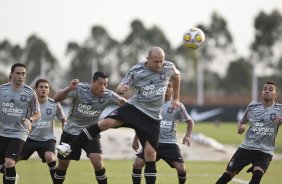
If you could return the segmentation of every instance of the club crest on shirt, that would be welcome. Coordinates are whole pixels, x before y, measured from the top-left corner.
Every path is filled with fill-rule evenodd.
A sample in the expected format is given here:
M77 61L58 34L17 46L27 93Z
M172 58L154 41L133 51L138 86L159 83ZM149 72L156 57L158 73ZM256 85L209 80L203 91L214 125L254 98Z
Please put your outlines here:
M52 109L48 109L50 108L46 109L46 113L47 115L51 115L52 111Z
M20 99L22 102L26 102L27 100L27 96L25 95L21 95Z
M168 115L169 114L173 113L173 108L172 107L168 107L167 110Z
M160 80L164 80L166 77L165 72L161 72L159 73L160 77Z
M105 102L105 97L99 97L98 102L101 104Z
M272 121L276 120L276 115L277 117L276 113L272 113L271 115L270 113L270 120Z

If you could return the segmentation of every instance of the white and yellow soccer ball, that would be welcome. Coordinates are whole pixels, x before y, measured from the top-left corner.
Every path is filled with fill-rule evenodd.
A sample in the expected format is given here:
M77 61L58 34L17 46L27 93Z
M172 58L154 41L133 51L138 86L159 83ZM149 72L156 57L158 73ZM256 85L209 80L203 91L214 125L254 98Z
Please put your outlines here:
M195 49L199 48L204 42L205 40L205 35L203 31L199 28L194 27L189 29L184 33L183 38L184 45L188 48Z

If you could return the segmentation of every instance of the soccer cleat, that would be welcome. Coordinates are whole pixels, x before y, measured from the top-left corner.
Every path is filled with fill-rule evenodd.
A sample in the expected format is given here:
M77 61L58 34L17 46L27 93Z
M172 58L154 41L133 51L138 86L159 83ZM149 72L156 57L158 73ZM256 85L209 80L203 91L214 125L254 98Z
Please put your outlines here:
M61 145L58 145L56 148L59 154L60 154L65 157L68 156L71 151L72 151L70 145L66 143L61 143Z

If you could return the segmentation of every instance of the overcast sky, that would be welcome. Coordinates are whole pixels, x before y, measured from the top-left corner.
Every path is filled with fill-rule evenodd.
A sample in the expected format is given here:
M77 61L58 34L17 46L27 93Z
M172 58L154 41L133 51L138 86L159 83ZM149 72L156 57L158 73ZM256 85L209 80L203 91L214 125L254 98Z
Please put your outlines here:
M248 53L248 48L254 37L254 27L253 29L254 18L261 10L269 14L273 9L277 9L282 13L282 0L181 0L144 0L140 1L134 0L0 0L0 41L7 39L14 44L19 44L23 46L27 39L31 34L35 34L47 42L50 50L58 59L62 58L68 42L73 41L78 43L82 43L90 33L91 26L99 25L105 28L113 38L121 42L130 31L130 24L133 20L138 19L142 21L146 28L156 25L161 28L173 47L177 46L181 43L183 34L187 28L194 26L200 23L206 25L210 24L212 12L217 11L227 21L229 29L233 36L235 45L241 55L245 57Z

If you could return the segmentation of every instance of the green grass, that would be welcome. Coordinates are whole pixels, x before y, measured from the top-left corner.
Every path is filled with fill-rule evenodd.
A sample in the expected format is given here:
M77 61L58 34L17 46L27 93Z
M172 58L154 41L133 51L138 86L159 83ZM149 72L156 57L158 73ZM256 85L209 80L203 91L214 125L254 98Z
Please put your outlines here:
M241 135L237 134L237 123L233 122L233 123L229 122L221 123L201 122L198 122L197 124L196 122L193 131L193 133L201 133L207 136L211 137L221 143L225 144L229 144L237 146L243 141L245 133ZM276 138L276 148L275 152L280 153L282 153L282 133L280 132L279 132ZM184 133L186 130L186 124L182 123L179 123L177 128L179 133Z
M197 161L186 161L186 165L188 172L187 183L196 184L213 184L225 169L227 162ZM236 123L223 123L219 124L203 122L195 123L194 133L202 133L217 140L218 141L225 144L239 145L245 137L236 133ZM16 165L17 172L20 176L20 180L19 184L50 184L51 181L48 169L46 164L42 164L40 160L36 159L32 159L27 161L21 161ZM108 183L113 184L131 184L131 180L132 160L105 160L104 163L107 169ZM97 183L95 179L93 168L89 160L83 160L79 161L72 161L67 174L67 178L64 184L80 184ZM158 175L157 180L157 184L177 184L176 171L170 168L164 161L160 161L157 165ZM282 165L282 161L274 160L271 164L261 183L264 184L278 184L282 183L282 179L280 176ZM251 176L252 175L245 172L247 168L244 169L238 176L237 178L248 182ZM282 152L281 146L282 144L282 135L280 132L276 139L276 144L279 149L276 151ZM177 128L179 133L184 133L187 125L180 123ZM144 184L144 178L142 178L142 184ZM236 184L236 182L229 182L232 184Z
M191 161L187 161L186 166L188 170L187 183L196 184L210 184L214 183L224 170L226 166L227 162L211 162ZM20 180L19 184L49 184L51 181L46 164L42 164L40 160L33 159L26 161L21 161L16 165L17 171L20 176ZM107 169L108 183L113 184L131 184L131 180L132 160L105 160L104 163ZM64 184L81 184L96 183L93 170L89 160L82 160L80 161L72 161L67 174L67 178ZM172 169L163 161L159 161L157 164L158 175L157 180L157 184L177 184L176 171ZM261 184L277 184L282 183L282 179L280 176L282 165L282 161L275 160L271 164L268 171L263 178ZM250 179L251 175L245 172L246 168L235 178L246 181ZM229 182L232 184L238 184L238 182ZM142 178L142 184L144 184L144 178Z

